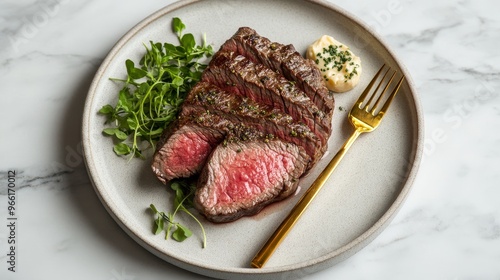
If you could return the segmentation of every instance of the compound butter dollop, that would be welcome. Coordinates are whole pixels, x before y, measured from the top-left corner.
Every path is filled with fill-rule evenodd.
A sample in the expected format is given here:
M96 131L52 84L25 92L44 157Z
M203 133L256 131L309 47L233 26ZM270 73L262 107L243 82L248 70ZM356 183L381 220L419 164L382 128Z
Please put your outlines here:
M309 46L306 53L306 57L314 61L316 65L321 72L326 83L328 89L335 92L345 92L350 90L358 84L362 70L360 58L352 53L348 46L339 42L332 37L327 35L324 35Z

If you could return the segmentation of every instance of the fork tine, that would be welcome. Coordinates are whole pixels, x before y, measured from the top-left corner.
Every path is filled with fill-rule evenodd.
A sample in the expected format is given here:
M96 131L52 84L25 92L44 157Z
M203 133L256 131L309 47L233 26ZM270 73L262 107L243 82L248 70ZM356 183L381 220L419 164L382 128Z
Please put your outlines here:
M388 109L391 103L398 91L401 85L405 78L405 76L403 75L398 82L396 86L391 93L389 97L386 101L379 113L382 117Z
M365 107L365 111L368 112L369 112L369 106L371 103L373 99L377 94L378 90L379 92L380 87L385 79L387 75L391 69L390 67L389 67L382 78L381 79L376 88L373 92L368 101L366 102Z
M361 104L362 106L363 102L370 91L377 79L381 73L385 66L385 64L382 65L382 66L374 77L369 84L365 89L361 95L356 102L356 107L357 105L360 110L361 108Z
M396 73L396 71L394 71L391 77L387 83L383 90L380 94L371 111L372 114L374 115L377 108L382 98L386 92L392 82L393 79ZM382 82L383 84L384 79L383 78L377 88L377 92ZM375 96L375 91L374 93L371 97ZM386 72L386 74L388 73L390 69ZM384 77L385 79L385 76Z

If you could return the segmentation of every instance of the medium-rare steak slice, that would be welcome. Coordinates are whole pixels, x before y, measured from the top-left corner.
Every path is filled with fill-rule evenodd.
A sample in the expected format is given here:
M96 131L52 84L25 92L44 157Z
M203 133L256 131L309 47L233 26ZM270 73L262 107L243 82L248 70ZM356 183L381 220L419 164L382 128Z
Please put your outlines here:
M320 110L316 106L300 89L281 75L273 71L264 65L254 63L245 57L231 52L219 52L213 56L208 68L203 73L202 80L216 85L223 89L249 98L255 101L281 110L292 117L295 121L305 123L321 140L325 146L331 131L331 119Z
M210 156L199 178L197 191L195 195L195 207L209 220L215 222L228 222L233 221L243 216L256 214L265 206L273 202L284 199L295 192L298 184L298 179L304 172L308 157L300 146L276 140L267 142L256 140L256 141L228 143L227 145L219 145Z
M332 116L334 105L334 100L333 96L327 88L323 80L321 73L312 61L301 56L292 45L284 45L276 42L272 42L267 38L261 36L254 30L248 27L241 27L236 33L221 46L220 50L235 52L244 56L255 62L261 63L272 69L281 73L288 79L295 82L309 97L318 107L328 115Z
M213 114L217 114L234 124L244 123L247 127L252 127L266 135L268 139L276 137L303 147L311 159L307 169L311 168L322 156L325 152L326 148L316 136L306 125L293 122L292 118L288 115L284 114L279 110L260 104L254 102L246 98L226 92L214 85L203 82L199 82L191 91L184 101L183 110L183 114L190 115L200 115L200 112L208 111Z
M184 178L189 177L200 172L207 158L212 151L224 138L224 134L216 129L197 125L195 123L180 119L163 134L161 139L157 144L157 148L153 158L151 166L153 171L160 181L165 184L169 181L175 178Z

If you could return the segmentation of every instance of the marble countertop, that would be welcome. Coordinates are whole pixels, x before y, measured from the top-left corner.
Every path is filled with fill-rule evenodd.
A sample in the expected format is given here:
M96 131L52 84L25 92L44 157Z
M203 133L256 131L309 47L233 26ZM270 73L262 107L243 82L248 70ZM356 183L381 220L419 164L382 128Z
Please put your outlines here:
M35 0L21 1L5 0L0 3L0 93L1 97L0 124L1 153L0 170L0 279L205 279L205 277L182 270L155 257L131 239L112 219L101 204L90 183L81 154L81 122L84 101L91 81L100 63L117 40L140 20L173 1L148 0L124 2L116 0L98 1ZM423 109L426 131L424 157L413 190L397 216L384 232L365 248L347 260L330 268L305 277L311 279L500 279L500 171L500 132L486 131L500 123L499 89L500 85L500 22L498 1L432 1L378 0L360 5L354 1L331 1L363 20L382 36L408 68L416 85ZM15 171L17 229L16 273L9 271L9 230L7 188L10 171Z

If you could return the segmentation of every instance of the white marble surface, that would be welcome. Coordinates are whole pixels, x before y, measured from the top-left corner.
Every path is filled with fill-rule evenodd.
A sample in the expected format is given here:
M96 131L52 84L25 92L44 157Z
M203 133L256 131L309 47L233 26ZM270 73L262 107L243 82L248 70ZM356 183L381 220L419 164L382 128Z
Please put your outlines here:
M148 0L127 2L115 0L99 1L25 1L3 0L0 4L0 141L0 279L202 279L206 278L177 268L153 256L128 237L108 215L91 187L80 153L80 132L83 103L91 80L101 61L119 37L143 18L173 1ZM420 96L425 118L426 141L424 157L414 189L396 218L380 236L354 256L336 266L303 278L312 279L500 279L500 190L499 186L500 132L487 130L500 124L499 90L500 86L500 22L498 1L430 1L379 0L361 4L351 1L331 1L365 21L384 38L410 70ZM8 271L7 183L9 170L16 170L17 234L16 273Z

